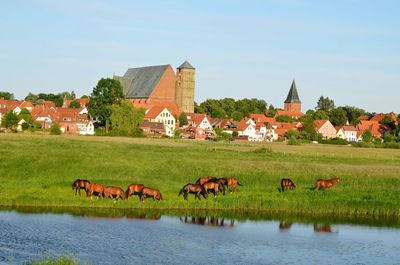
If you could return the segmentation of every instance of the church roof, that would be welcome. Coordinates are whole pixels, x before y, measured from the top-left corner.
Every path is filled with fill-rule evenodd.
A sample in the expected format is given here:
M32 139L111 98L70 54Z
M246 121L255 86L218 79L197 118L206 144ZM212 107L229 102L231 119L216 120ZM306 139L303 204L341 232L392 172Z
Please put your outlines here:
M293 80L292 84L287 97L284 103L301 103L300 99L299 98L296 86L295 80Z
M196 69L186 60L177 68L180 69Z
M124 93L127 98L145 98L149 97L165 72L170 65L160 65L158 66L153 66L134 68L129 68L123 77L125 79L130 79L131 81L129 87L124 87Z

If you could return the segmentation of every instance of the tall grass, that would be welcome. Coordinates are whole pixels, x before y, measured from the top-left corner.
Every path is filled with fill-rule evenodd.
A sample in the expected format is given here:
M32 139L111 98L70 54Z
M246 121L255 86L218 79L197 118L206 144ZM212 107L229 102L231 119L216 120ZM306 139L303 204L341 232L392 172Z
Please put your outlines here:
M89 207L117 209L191 209L286 212L293 214L342 216L383 216L400 217L400 154L399 150L377 149L361 149L344 146L336 146L304 144L300 146L292 146L280 144L227 143L201 142L166 139L138 139L106 137L80 137L2 134L0 141L0 204L4 206L81 207L85 208ZM89 199L84 196L75 196L70 185L77 178L86 178L93 182L126 188L130 183L142 183L150 187L158 188L163 193L164 201L160 202L151 199L141 202L135 197L125 201L116 201L101 199ZM192 183L201 176L237 177L244 186L235 193L199 201L190 196L188 202L177 196L181 187L187 183ZM315 191L313 187L316 179L340 176L343 180L332 189L323 191ZM290 177L297 185L297 190L280 193L278 190L281 177Z
M60 256L62 257L52 258L43 258L39 260L33 260L25 263L25 265L77 265L79 264L76 260L71 257L65 256Z

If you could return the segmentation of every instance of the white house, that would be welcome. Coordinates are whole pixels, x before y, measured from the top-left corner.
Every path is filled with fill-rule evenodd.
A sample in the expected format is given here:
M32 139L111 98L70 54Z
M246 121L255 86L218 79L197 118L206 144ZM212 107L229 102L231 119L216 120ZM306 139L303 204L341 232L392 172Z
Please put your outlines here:
M79 122L76 124L77 126L78 133L81 135L93 135L95 134L94 130L94 126L91 120L87 122Z
M357 129L353 126L351 126L347 125L349 126L344 126L342 127L344 131L345 137L345 139L349 142L356 142L357 140Z
M176 127L176 120L171 111L166 107L155 106L148 110L145 115L145 119L151 122L156 122L165 124L164 125L165 131L167 136L174 136L174 132Z

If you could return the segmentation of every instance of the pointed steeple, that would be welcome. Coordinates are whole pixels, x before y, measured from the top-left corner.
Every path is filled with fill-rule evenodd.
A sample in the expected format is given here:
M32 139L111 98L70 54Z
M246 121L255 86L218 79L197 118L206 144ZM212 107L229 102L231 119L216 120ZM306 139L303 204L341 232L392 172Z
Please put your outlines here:
M180 69L196 69L186 60L177 68Z
M296 86L295 79L293 79L293 81L287 97L284 103L301 103L301 102L299 98Z

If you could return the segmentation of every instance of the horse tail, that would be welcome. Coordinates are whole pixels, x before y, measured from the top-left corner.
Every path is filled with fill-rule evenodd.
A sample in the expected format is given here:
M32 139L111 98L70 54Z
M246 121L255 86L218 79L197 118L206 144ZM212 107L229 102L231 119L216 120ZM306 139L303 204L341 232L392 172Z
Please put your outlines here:
M244 186L238 181L237 184L240 186Z
M162 195L163 194L159 193L160 197L161 202L163 199Z
M199 184L200 184L201 177L200 179L199 177L199 180L198 178L196 182L194 183Z
M182 188L179 193L178 196L179 197L183 192L183 188Z

